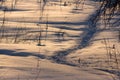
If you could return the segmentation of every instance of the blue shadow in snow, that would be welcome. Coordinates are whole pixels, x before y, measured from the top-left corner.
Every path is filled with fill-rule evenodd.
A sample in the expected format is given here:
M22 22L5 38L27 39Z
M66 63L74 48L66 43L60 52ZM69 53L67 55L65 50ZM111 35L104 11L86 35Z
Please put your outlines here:
M11 50L4 49L0 49L0 55L6 55L13 56L24 57L33 56L43 59L45 59L45 55L35 53L23 52L18 52Z

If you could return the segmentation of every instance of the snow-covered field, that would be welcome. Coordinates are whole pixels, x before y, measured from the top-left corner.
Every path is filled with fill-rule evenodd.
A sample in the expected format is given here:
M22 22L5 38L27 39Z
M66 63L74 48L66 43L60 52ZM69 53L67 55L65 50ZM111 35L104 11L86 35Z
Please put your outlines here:
M61 3L56 0L50 0L48 3L44 4L37 3L37 0L18 0L17 5L16 3L15 9L3 12L1 9L0 14L0 26L3 26L4 26L4 29L1 28L0 35L0 80L112 80L114 75L107 71L110 67L111 64L113 66L111 67L116 67L116 64L110 63L109 65L108 61L107 63L108 59L106 47L110 48L110 52L114 52L113 46L115 45L115 50L119 53L119 50L120 44L118 41L118 32L115 30L110 29L104 30L102 29L103 25L100 27L101 29L94 31L96 32L91 33L89 29L89 20L97 9L98 5L97 4L96 6L94 1L90 0L85 1L85 4L83 9L79 8L81 9L76 10L75 8L75 4L71 3L70 3L65 6L63 5L65 1ZM11 0L7 0L7 2L3 5L8 7L9 10L11 6ZM42 46L38 46L39 40L39 38ZM4 25L3 24L2 25L3 21L5 15L5 20ZM105 45L105 41L110 44ZM118 60L120 59L119 54L116 55L118 56ZM4 30L4 34L2 33ZM120 64L120 62L117 63ZM45 7L40 7L43 6Z

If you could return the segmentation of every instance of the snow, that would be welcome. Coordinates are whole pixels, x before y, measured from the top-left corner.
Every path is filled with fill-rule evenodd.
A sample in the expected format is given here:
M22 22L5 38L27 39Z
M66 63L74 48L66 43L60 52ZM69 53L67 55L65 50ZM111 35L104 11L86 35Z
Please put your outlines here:
M4 55L0 55L0 69L1 75L0 73L1 77L0 75L1 80L18 80L18 78L23 80L30 79L34 80L38 73L39 73L38 79L36 80L67 80L65 79L74 80L80 80L78 79L87 80L102 80L100 79L107 80L111 80L111 78L109 77L105 77L109 75L109 74L104 72L90 69L83 69L76 67L69 66L60 64L52 63L51 61L44 59L39 59L39 67L37 67L38 65L38 58L37 58L34 56L26 56L28 57L20 56L14 56L13 54L13 56L3 54ZM11 48L15 50L13 51L14 50L9 49L8 54L11 54L12 52L16 54L17 53L19 53L23 50L19 50L20 48L22 49L22 47L16 48L16 44L14 47L12 45ZM6 47L10 48L10 46L11 45L7 45L4 47L8 48ZM1 51L3 52L5 52L1 50L3 49L0 49L0 53ZM40 70L40 73L37 71Z
M60 6L60 3L54 0L53 1L55 5L53 5L52 1L51 3L49 2L45 8L45 9L42 20L39 23L39 15L41 15L39 9L38 3L34 0L22 0L18 2L16 6L16 10L6 12L6 19L5 23L6 31L5 35L9 36L6 38L0 39L2 40L0 44L0 80L113 80L110 73L103 71L99 70L98 68L102 67L102 68L106 67L107 64L105 63L106 59L106 51L104 42L104 38L109 38L110 40L110 47L112 47L114 43L119 51L119 45L116 33L115 31L107 30L96 33L95 33L87 46L83 47L84 44L80 43L82 39L84 43L84 36L87 37L87 33L89 27L88 24L88 19L95 11L97 6L95 5L91 5L95 2L93 1L86 1L85 4L84 9L76 10L74 9L74 5L64 6ZM39 30L38 24L41 23L42 29L45 30L46 23L47 19L47 14L48 16L48 37L46 41L45 41L43 36L42 44L45 46L37 46L38 42ZM14 39L13 35L18 32L15 31L16 28L21 28L24 30L20 32L21 35L18 40L18 43L14 43ZM65 32L65 35L64 40L59 40L57 36L56 32ZM10 9L11 0L8 0L6 4ZM83 64L79 64L78 62L79 58L81 60ZM4 14L1 10L0 13L0 14ZM0 15L1 19L4 15ZM45 32L41 35L45 36ZM85 65L85 63L89 64L90 62L90 65ZM57 62L57 60L59 61L61 62ZM80 66L83 65L82 67Z

